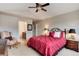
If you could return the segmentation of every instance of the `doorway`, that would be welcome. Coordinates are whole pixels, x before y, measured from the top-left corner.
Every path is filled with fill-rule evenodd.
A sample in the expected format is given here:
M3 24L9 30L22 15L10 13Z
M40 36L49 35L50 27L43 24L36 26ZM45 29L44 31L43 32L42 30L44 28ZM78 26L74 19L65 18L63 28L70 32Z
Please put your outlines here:
M26 40L26 36L27 28L27 22L25 21L19 21L19 38L22 39Z

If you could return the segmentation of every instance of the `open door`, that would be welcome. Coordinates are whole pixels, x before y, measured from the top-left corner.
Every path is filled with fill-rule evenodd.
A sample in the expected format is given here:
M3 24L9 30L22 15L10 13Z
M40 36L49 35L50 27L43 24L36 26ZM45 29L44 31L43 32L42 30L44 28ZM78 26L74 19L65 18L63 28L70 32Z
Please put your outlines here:
M25 21L19 21L19 35L20 39L25 39L26 41L26 37L27 27L27 22Z

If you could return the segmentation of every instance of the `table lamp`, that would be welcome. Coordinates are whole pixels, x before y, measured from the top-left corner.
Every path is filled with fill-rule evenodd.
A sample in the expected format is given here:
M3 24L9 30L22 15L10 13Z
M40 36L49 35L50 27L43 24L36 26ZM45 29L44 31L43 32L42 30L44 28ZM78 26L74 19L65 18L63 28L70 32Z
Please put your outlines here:
M70 38L71 39L75 39L75 33L76 35L75 29L71 29L69 30Z

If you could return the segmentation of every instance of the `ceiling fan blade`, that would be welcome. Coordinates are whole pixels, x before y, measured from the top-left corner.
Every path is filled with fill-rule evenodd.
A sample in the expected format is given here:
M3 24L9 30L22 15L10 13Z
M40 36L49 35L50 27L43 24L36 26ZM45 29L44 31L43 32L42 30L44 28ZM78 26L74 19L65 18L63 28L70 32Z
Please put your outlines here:
M36 3L36 7L40 6L39 5L39 3Z
M37 8L35 7L27 7L30 8Z
M50 3L45 3L47 4L42 5L42 7L48 6L49 4Z
M41 9L41 10L46 11L48 11L46 9L42 8Z
M36 9L36 12L38 12L38 9Z

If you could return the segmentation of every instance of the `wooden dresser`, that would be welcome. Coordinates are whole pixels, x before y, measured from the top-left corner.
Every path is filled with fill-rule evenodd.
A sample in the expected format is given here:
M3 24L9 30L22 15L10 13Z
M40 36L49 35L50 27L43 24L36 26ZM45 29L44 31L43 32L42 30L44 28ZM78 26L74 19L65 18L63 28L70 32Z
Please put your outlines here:
M66 48L79 52L79 41L73 40L67 40L66 44Z
M8 54L7 47L6 43L8 42L4 39L0 39L0 56L4 55L7 56Z

